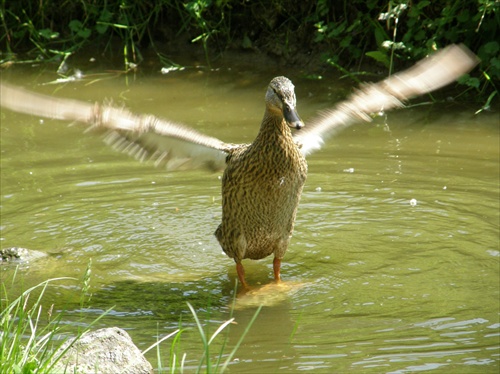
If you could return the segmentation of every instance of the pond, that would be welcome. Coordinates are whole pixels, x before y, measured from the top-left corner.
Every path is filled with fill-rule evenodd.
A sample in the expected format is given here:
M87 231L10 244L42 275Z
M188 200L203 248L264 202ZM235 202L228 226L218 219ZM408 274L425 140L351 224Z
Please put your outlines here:
M317 372L401 373L421 371L475 373L498 373L500 359L499 286L499 110L473 115L477 107L449 103L413 106L378 117L371 123L354 125L330 140L323 149L309 157L309 173L298 213L294 236L282 265L283 288L272 285L272 258L245 262L248 283L257 287L255 294L237 297L233 308L236 273L233 261L224 255L213 234L221 219L220 174L202 170L168 172L137 161L106 146L98 134L84 133L85 127L1 110L1 247L24 247L49 253L45 258L18 268L14 287L9 284L15 268L1 264L2 280L14 294L49 278L65 276L82 278L91 258L91 298L80 308L80 289L75 282L60 281L51 286L47 304L64 311L64 324L89 323L107 309L114 308L95 327L118 326L126 329L141 350L183 325L179 353L186 352L186 370L195 371L201 358L202 344L186 302L192 305L209 333L232 316L236 320L215 340L214 357L223 349L224 358L232 350L259 306L264 305L228 368L234 373ZM263 115L265 90L272 76L286 75L295 83L299 112L306 123L319 110L331 107L351 89L350 82L327 76L320 80L307 79L303 71L272 66L249 69L251 62L232 62L215 69L193 67L163 75L156 69L125 76L116 73L94 74L89 67L83 80L65 84L42 85L56 79L55 74L37 67L16 67L2 72L2 79L43 93L89 101L111 100L138 113L149 113L188 125L204 133L229 142L252 142ZM162 366L168 366L170 340L161 344ZM155 349L146 355L155 368L159 366Z

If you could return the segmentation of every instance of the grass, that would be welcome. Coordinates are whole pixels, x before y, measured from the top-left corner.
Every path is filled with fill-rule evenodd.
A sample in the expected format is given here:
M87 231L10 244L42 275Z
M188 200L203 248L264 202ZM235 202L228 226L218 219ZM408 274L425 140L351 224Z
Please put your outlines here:
M58 362L78 339L111 311L111 308L83 328L78 328L76 335L66 331L68 325L61 323L65 311L53 314L54 304L44 311L43 301L49 286L67 282L77 282L80 286L80 310L84 308L84 303L90 300L89 290L90 286L91 263L90 260L82 280L68 277L52 278L42 282L22 292L20 296L13 300L9 300L7 284L3 281L0 296L0 373L26 374L35 373L52 373ZM209 325L202 322L193 307L187 303L192 315L201 340L202 352L196 372L217 373L224 372L233 359L245 336L262 308L257 309L252 319L236 344L228 354L225 353L227 346L227 336L213 358L213 351L214 343L223 331L228 332L228 328L234 321L232 315L209 335ZM187 353L177 354L180 348L181 340L181 335L193 329L183 328L180 322L180 328L162 338L145 350L143 354L151 350L156 349L158 365L156 371L160 373L186 372L186 365ZM171 338L167 359L161 348L162 344ZM61 350L62 345L70 339L73 342ZM17 268L11 282L14 286L17 274ZM169 363L164 367L162 363L166 359Z
M201 341L202 351L200 358L198 360L198 365L195 371L197 373L223 373L231 363L248 332L260 313L262 306L258 307L249 323L247 325L233 348L229 353L225 353L227 345L229 329L236 319L233 316L236 300L236 292L237 282L236 282L230 318L218 326L213 333L209 334L209 324L202 322L191 304L187 303L189 309L192 315ZM182 373L187 371L186 364L187 355L185 352L179 355L181 343L181 335L193 328L183 328L180 320L178 329L164 337L142 352L144 354L155 347L158 365L156 369L158 373L173 373L178 372ZM168 362L168 366L163 367L162 363L164 359L160 346L164 341L173 337L173 339L170 345ZM215 339L224 331L226 334L218 349L214 347ZM207 315L207 321L210 321L210 315ZM214 355L212 350L216 350Z
M0 373L17 373L48 372L59 359L52 352L52 342L58 340L59 329L56 316L55 323L50 323L41 328L42 310L41 301L49 283L66 280L75 280L71 278L54 278L41 283L25 291L16 299L9 303L6 297L2 297L2 311L0 315ZM28 306L33 293L40 289L40 293L31 306ZM6 296L5 284L2 290ZM8 304L5 308L3 303Z
M10 302L6 283L2 281L2 287L0 297L0 351L0 373L50 373L61 358L72 345L68 345L65 350L58 350L70 336L63 331L62 319L63 313L53 314L53 305L45 312L42 303L49 285L64 281L78 282L77 278L62 277L49 279L22 292L20 296ZM75 341L83 334L91 329L94 324L107 314L106 312L84 328L79 328ZM82 281L82 294L86 293L85 286L88 290L88 281L90 274L90 265ZM17 268L12 279L12 285L16 282Z

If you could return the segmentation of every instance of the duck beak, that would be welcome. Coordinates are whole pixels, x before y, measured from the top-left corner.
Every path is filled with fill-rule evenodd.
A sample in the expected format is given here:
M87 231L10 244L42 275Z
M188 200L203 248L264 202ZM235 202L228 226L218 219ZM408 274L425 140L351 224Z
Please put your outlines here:
M291 105L286 104L284 107L283 111L283 115L289 127L294 128L298 130L305 126L304 125L304 124L300 118L295 108L290 106Z

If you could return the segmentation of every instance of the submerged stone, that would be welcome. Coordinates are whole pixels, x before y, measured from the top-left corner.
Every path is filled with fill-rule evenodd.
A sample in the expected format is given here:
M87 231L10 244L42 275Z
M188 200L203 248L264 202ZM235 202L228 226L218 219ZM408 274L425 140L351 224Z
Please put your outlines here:
M42 252L34 250L30 250L25 248L19 247L8 247L10 248L0 249L0 262L9 262L13 261L18 262L26 262L38 259L47 255Z

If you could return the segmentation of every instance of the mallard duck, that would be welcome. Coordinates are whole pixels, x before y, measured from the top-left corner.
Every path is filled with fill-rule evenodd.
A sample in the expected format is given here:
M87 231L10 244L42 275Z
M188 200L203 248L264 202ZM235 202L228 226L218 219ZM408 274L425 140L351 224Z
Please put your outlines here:
M231 150L226 159L226 167L222 180L222 222L216 230L215 235L225 253L235 261L238 277L243 286L247 288L242 260L247 258L257 260L274 254L273 270L275 280L279 282L281 261L285 254L292 234L297 210L304 183L307 175L307 164L304 156L293 138L291 128L301 129L303 124L296 111L296 99L292 82L284 77L276 77L270 82L265 98L266 108L259 132L252 144L240 146Z
M260 259L274 254L273 269L276 282L280 281L280 267L292 235L297 209L307 173L306 155L320 148L325 140L339 130L360 120L371 120L370 114L402 106L402 102L414 96L427 93L450 83L473 68L478 61L475 55L463 46L452 45L425 59L406 71L393 76L377 84L364 85L347 100L310 121L308 127L302 130L304 124L297 113L294 86L288 78L278 77L271 80L266 92L264 116L256 139L250 144L232 144L207 136L187 127L146 115L138 116L125 110L108 105L89 104L72 100L54 98L27 92L2 83L1 106L21 112L86 123L96 128L105 128L113 130L106 137L107 142L142 159L151 158L168 169L179 169L205 166L214 169L225 169L222 179L222 222L216 230L215 235L225 253L235 261L238 277L244 288L248 288L242 263L243 259Z

